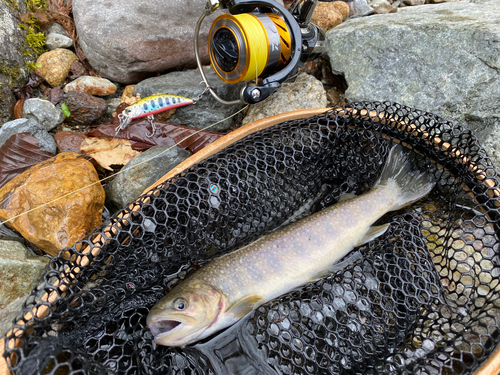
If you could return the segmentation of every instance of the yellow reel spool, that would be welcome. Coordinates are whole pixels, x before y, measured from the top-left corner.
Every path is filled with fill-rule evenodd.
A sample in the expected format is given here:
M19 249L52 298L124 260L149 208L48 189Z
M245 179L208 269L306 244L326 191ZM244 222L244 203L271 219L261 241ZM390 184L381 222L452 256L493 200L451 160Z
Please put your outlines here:
M229 84L256 79L264 73L271 71L288 63L290 56L290 35L284 21L275 14L261 14L243 13L234 15L221 15L214 21L209 34L209 54L212 66L221 79Z

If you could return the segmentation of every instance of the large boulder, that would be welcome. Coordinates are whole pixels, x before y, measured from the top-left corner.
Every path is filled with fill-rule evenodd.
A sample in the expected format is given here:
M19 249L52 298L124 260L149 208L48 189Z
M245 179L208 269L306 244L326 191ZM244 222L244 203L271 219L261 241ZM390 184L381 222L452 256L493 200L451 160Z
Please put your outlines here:
M26 56L23 54L27 48L26 41L26 32L19 27L19 21L15 16L21 11L26 11L25 1L15 0L14 1L4 2L0 1L0 125L13 119L13 110L16 99L11 91L12 87L21 85L27 77L28 73L28 69L25 63Z
M89 0L73 0L73 12L80 43L85 54L92 67L105 77L115 82L134 83L172 68L191 66L195 66L194 44L193 39L196 22L205 9L206 0L187 0L183 1L147 0L126 1L106 0L101 1ZM200 35L200 49L203 61L208 62L207 40L210 26L214 19L221 13L218 11L204 21Z
M497 0L472 1L400 8L397 13L350 19L327 33L328 55L334 72L345 76L348 86L345 94L348 101L393 101L436 114L472 129L476 134L496 166L500 168L500 141L497 135L500 131L500 11Z

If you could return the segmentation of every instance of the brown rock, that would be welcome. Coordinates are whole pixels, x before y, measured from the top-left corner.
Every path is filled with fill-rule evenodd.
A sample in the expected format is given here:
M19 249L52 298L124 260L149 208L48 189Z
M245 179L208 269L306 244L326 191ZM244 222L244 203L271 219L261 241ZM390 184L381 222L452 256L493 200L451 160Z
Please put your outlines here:
M70 70L72 74L70 78L73 79L86 75L87 71L83 65L83 64L78 61L76 61L72 63L70 67Z
M55 87L50 90L48 97L50 102L55 105L59 104L59 103L61 100L64 93L63 89L60 87Z
M80 146L83 141L87 137L80 133L69 131L59 131L54 135L54 139L56 143L59 152L69 152L80 153Z
M89 125L96 121L106 113L107 108L107 104L105 100L101 98L97 98L84 92L70 91L62 96L61 102L66 104L71 114L65 121L66 124L72 126L76 125L83 126Z
M0 216L2 220L13 218L9 225L13 227L25 238L49 254L54 256L58 254L61 249L71 246L74 242L84 237L92 230L101 224L104 201L104 191L99 181L96 171L90 162L74 153L62 153L31 168L7 183L0 190Z
M78 57L71 51L63 48L57 48L57 49L44 53L38 58L37 63L42 66L34 71L53 87L55 87L63 84L69 73L71 65L74 61L78 61Z
M347 3L343 1L333 1L332 3L331 1L331 6L341 13L344 22L347 18L348 18L350 13L350 9L348 3Z
M380 3L380 4L376 6L372 6L373 9L375 14L381 14L396 13L398 9L389 4L384 3Z
M111 95L116 91L117 87L110 81L104 78L88 76L82 76L71 82L67 84L64 88L64 92L66 93L69 91L75 91L84 92L90 95L103 96Z
M318 2L312 17L310 21L325 31L325 32L338 25L342 23L344 18L342 14L337 10L337 6L334 5L334 3Z

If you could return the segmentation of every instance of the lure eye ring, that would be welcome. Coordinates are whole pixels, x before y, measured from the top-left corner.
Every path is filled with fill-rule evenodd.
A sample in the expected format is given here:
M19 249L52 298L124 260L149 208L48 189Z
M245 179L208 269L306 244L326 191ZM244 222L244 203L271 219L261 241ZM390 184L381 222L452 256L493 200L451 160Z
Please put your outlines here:
M188 301L185 299L181 297L177 297L173 302L174 309L181 311L185 310L188 306Z

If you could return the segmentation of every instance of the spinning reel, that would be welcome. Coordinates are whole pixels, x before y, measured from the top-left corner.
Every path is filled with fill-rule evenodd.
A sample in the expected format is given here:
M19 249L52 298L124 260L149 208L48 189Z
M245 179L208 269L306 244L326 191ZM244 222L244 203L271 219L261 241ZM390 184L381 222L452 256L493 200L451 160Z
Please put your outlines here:
M203 80L211 94L221 103L231 105L243 103L254 104L264 100L276 90L286 79L294 77L304 62L324 52L325 46L325 32L310 21L318 0L295 0L288 10L273 0L207 0L206 8L196 25L194 42L197 63ZM226 101L220 98L210 86L203 71L198 49L198 40L200 28L205 17L211 14L219 7L227 8L230 14L224 14L218 17L211 26L208 43L210 61L215 72L226 83L233 84L243 81L247 82L240 94L240 100Z

